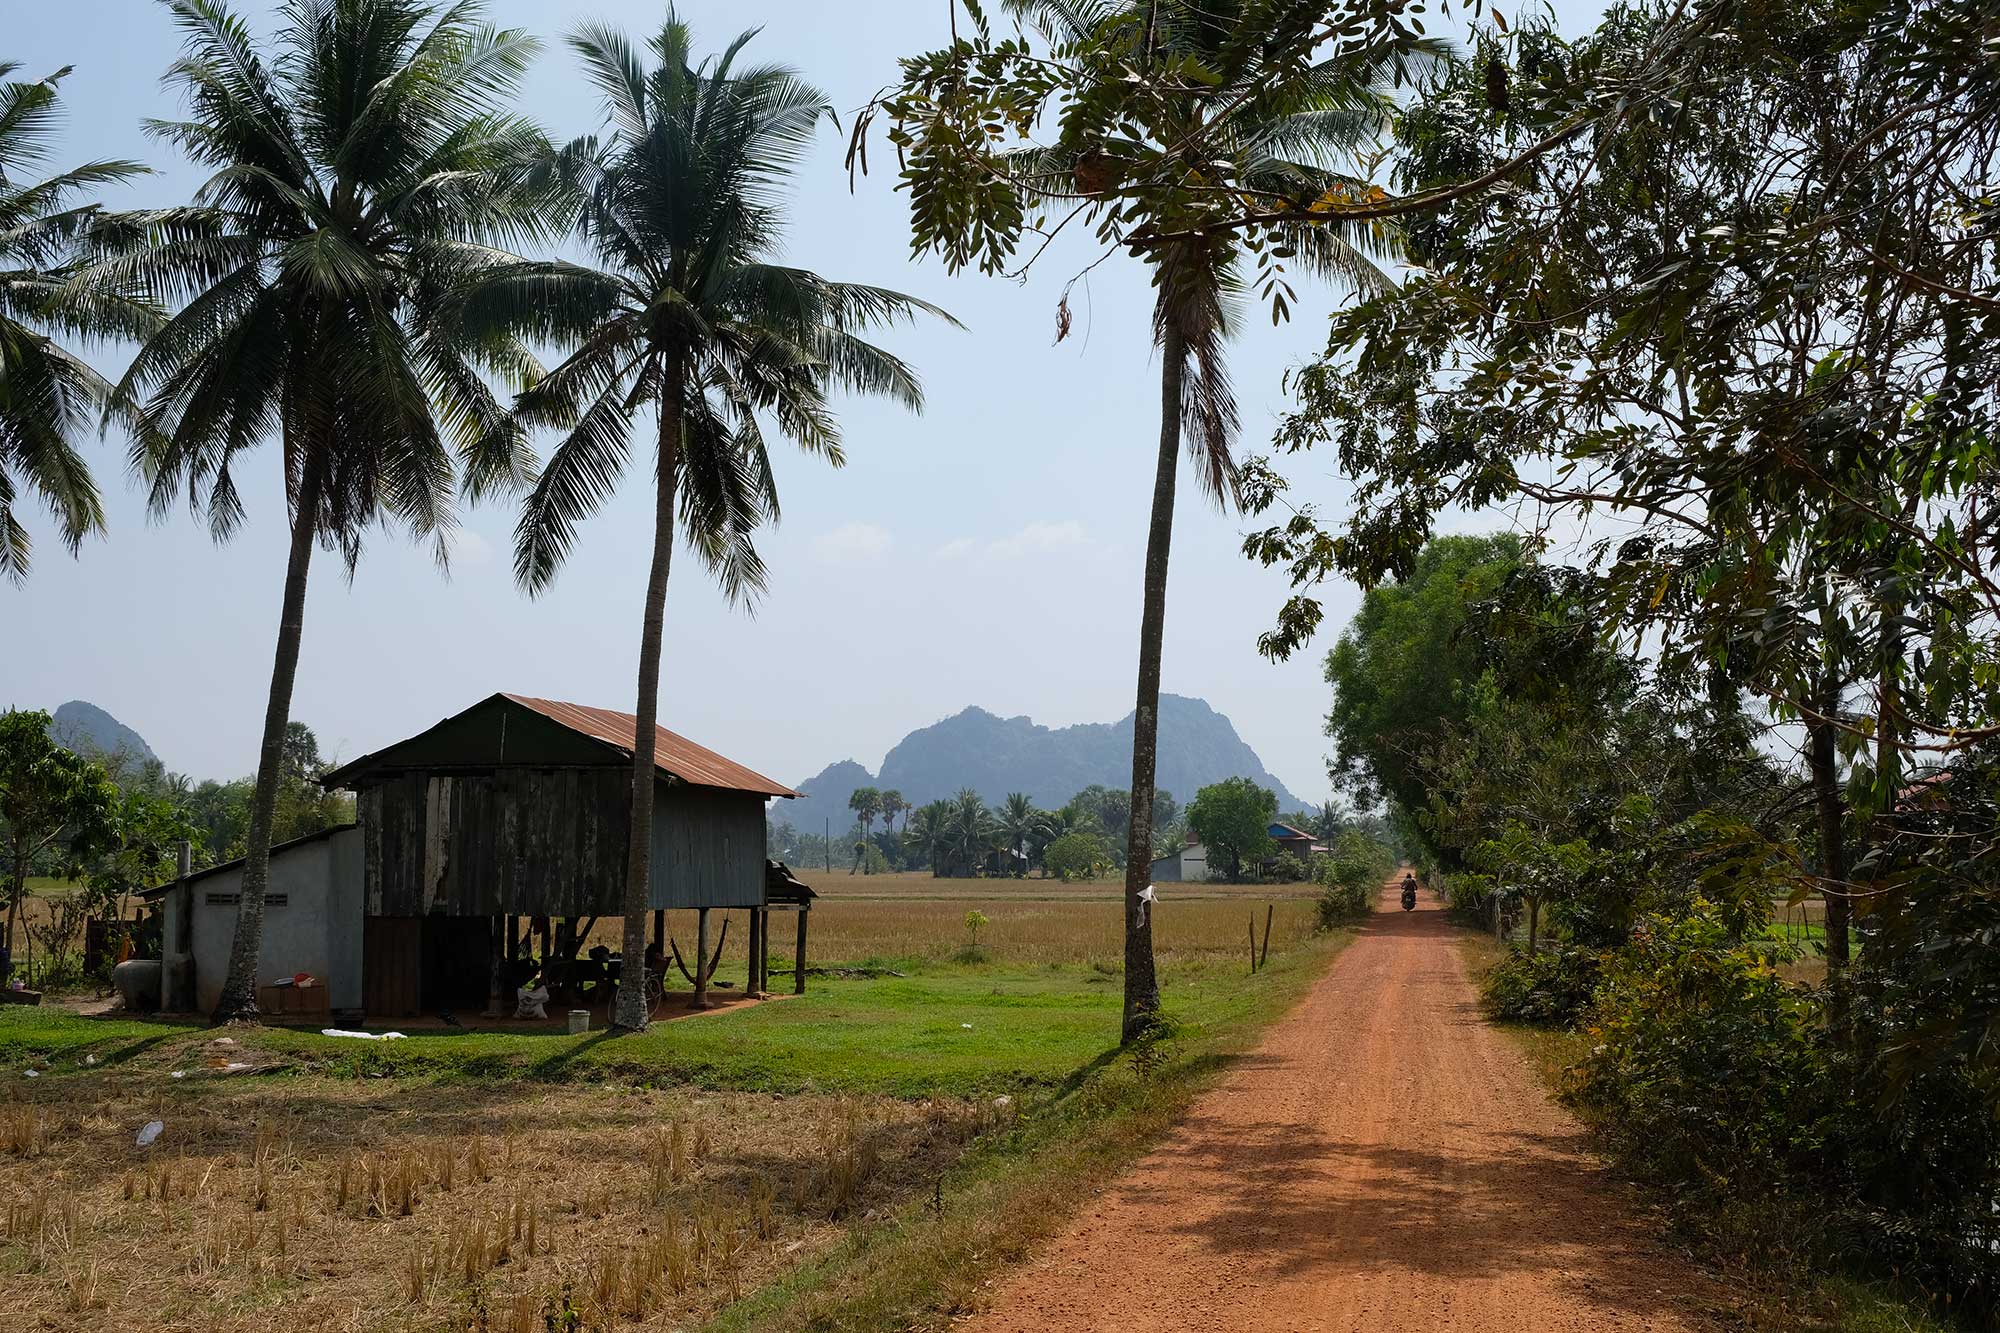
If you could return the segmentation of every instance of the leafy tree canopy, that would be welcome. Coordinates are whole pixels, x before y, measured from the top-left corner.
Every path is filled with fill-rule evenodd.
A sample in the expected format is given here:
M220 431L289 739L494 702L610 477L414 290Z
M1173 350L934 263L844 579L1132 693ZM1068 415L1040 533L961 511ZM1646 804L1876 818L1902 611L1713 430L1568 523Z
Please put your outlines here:
M1212 865L1219 857L1227 860L1232 878L1241 878L1244 859L1260 860L1274 845L1268 830L1279 805L1275 794L1246 778L1236 777L1201 788L1185 810L1189 828L1208 850Z

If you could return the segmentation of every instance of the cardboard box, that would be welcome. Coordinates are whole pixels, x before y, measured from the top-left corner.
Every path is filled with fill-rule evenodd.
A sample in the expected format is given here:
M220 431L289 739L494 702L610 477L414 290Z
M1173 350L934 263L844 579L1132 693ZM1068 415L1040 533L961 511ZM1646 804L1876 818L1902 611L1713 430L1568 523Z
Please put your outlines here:
M327 987L318 984L310 986L260 986L258 992L258 1006L261 1013L269 1015L326 1016L330 1011Z

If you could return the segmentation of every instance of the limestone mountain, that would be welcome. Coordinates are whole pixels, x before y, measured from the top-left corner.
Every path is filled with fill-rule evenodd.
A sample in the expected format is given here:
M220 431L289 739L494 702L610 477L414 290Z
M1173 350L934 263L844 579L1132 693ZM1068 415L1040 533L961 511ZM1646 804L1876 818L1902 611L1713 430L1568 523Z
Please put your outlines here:
M136 765L157 759L156 755L141 735L100 707L86 701L72 700L61 705L54 711L50 734L60 744L80 754L95 758L117 758Z
M774 803L772 819L790 822L802 832L818 833L829 825L838 833L852 824L847 799L861 785L897 790L916 806L972 786L989 804L998 804L1009 792L1022 791L1045 808L1059 805L1093 783L1120 790L1130 784L1132 715L1118 721L1049 728L1023 716L1003 718L979 707L970 708L907 735L887 753L877 774L849 758L798 785L801 799ZM1269 773L1254 750L1242 740L1227 717L1200 699L1162 694L1156 771L1158 785L1185 803L1201 787L1234 776L1248 777L1276 792L1282 809L1297 809L1302 803Z

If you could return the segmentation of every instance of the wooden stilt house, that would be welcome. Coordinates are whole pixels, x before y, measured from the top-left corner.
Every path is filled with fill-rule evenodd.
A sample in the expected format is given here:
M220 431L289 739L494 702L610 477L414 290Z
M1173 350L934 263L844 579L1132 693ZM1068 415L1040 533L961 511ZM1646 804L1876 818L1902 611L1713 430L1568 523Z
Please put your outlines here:
M302 855L273 856L267 912L296 896L311 917L296 924L329 935L312 958L339 974L324 979L368 1015L388 1018L486 1006L527 927L541 926L545 958L551 934L622 913L629 830L632 715L521 695L496 694L422 732L360 758L325 777L326 785L356 792L358 827L342 835L359 845L315 872L341 881L323 895L287 894ZM752 910L756 947L766 948L766 802L796 792L674 733L659 727L649 900L656 944L663 940L666 909L735 908ZM202 959L198 945L184 962L198 982L183 991L197 1000L220 983L223 960ZM234 907L226 894L167 893L200 927L205 906ZM261 971L281 978L308 967L268 947ZM199 929L166 938L207 938Z

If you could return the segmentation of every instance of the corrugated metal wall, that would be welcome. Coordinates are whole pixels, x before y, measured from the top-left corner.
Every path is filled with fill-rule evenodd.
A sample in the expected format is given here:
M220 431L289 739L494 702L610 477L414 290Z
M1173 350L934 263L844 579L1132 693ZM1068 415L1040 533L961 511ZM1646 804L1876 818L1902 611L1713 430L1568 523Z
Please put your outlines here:
M704 906L752 907L763 903L766 840L764 800L753 795L692 786L663 784L656 789L650 904L655 908L690 908Z

